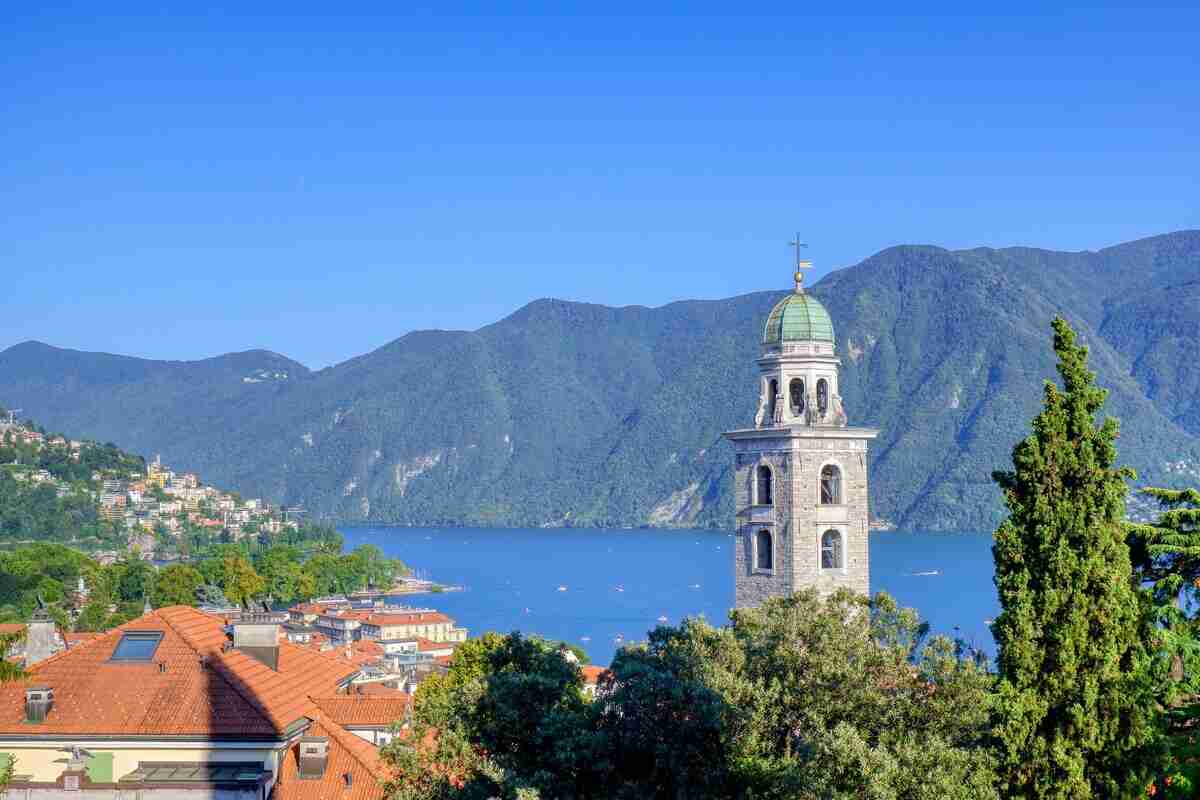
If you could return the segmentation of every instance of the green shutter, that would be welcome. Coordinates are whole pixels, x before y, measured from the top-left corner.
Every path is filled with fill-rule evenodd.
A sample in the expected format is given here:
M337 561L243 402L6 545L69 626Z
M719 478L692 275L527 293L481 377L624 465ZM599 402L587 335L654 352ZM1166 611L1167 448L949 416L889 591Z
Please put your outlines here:
M113 760L114 754L110 752L104 753L94 753L86 762L86 772L89 780L95 783L113 783Z

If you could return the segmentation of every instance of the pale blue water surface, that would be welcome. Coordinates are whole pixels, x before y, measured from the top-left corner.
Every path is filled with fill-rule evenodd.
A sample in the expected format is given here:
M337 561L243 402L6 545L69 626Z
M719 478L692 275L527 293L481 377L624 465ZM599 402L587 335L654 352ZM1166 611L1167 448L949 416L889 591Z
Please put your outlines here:
M404 603L435 608L452 616L474 636L490 630L506 633L514 629L580 644L597 664L609 664L620 643L639 640L664 617L673 625L685 616L703 615L714 624L724 623L733 598L733 540L729 534L710 530L530 529L355 527L342 527L348 549L363 543L377 544L390 556L401 559L424 577L465 587L465 591L409 596ZM994 647L986 622L999 612L991 570L991 534L875 532L871 534L871 589L888 591L903 605L917 608L937 633L957 635L992 654Z

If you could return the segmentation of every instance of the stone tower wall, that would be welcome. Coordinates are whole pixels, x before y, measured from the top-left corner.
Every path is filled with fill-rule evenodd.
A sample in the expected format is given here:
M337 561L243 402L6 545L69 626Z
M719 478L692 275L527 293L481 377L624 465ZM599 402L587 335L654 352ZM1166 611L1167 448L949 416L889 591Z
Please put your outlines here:
M756 442L756 449L738 454L735 476L735 507L738 511L737 520L738 533L735 548L735 607L759 606L767 597L790 594L794 579L792 573L795 557L789 522L793 487L793 474L790 444L785 438L776 441ZM753 504L757 470L760 464L770 465L774 475L774 507L768 510L756 509ZM769 573L757 569L755 558L756 535L762 528L772 532L774 551L774 567Z
M863 594L869 593L868 497L865 442L860 440L838 440L834 431L827 436L797 439L795 494L793 498L795 554L793 590L815 586L823 595L844 587ZM843 504L831 506L819 504L820 476L822 467L832 462L841 469ZM830 528L842 534L844 565L842 569L820 569L821 537Z
M840 435L841 428L780 428L778 436L735 440L735 506L737 510L737 540L735 550L735 607L755 607L771 596L784 596L804 588L814 587L826 595L843 586L865 595L870 591L869 576L867 442L863 439ZM837 505L819 504L820 472L829 462L838 465L842 476L842 503ZM821 569L821 536L831 528L842 535L844 566L839 569ZM756 470L760 464L768 464L774 472L774 506L768 509L754 505ZM774 533L774 567L769 573L756 569L755 544L757 532L765 527Z

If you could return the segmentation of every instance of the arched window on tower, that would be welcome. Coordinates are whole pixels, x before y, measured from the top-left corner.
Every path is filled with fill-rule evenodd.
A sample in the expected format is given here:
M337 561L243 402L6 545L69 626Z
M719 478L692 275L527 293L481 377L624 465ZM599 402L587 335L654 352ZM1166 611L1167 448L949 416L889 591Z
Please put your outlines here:
M842 491L840 470L836 465L830 464L822 468L820 476L820 503L824 505L842 505Z
M773 505L773 476L769 467L765 465L760 465L757 470L756 505Z
M757 532L756 537L756 565L758 569L765 570L773 569L773 545L771 536L769 530L763 529Z
M769 396L768 399L768 415L767 420L768 424L772 424L776 421L777 409L777 399L779 391L778 381L773 379L769 382L768 389Z
M839 569L843 567L843 551L841 534L836 530L830 529L823 534L821 542L821 563L822 569Z
M791 412L793 416L799 416L804 412L805 394L805 388L804 381L799 378L793 378L789 384L789 396Z
M828 407L828 385L826 380L822 378L818 380L816 392L817 395L816 400L818 413L823 416L826 414Z

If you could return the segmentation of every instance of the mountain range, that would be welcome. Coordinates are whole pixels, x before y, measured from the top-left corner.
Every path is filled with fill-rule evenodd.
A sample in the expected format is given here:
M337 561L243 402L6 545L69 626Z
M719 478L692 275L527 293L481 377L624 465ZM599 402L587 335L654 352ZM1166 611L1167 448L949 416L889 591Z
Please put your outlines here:
M710 301L684 301L657 308L602 306L544 298L480 330L411 332L371 352L317 372L279 354L256 349L198 361L158 361L23 343L0 352L0 405L19 408L49 428L105 441L200 473L204 480L339 520L424 525L732 526L731 451L720 432L752 424L757 397L756 364L763 321L783 290ZM870 455L872 513L904 529L988 530L1004 510L990 474L1009 465L1010 452L1040 406L1043 380L1055 377L1049 321L1061 313L1079 330L1101 383L1110 390L1106 411L1122 420L1120 458L1139 471L1139 484L1200 484L1200 231L1183 231L1084 253L1025 248L948 250L932 246L896 246L827 276L809 290L831 311L842 365L841 392L851 423L881 429Z

